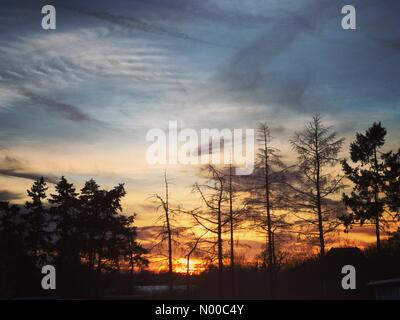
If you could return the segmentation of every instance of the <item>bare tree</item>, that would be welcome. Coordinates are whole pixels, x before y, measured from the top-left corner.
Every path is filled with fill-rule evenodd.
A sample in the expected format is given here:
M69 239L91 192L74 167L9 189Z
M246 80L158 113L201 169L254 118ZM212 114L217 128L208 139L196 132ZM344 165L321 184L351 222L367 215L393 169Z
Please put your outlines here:
M229 182L228 186L229 190L229 211L230 231L230 268L232 275L232 279L234 282L234 269L235 265L234 256L234 219L233 202L233 198L232 171L232 163L230 163L229 166Z
M195 254L200 255L204 253L205 252L201 247L201 242L208 232L207 230L199 236L192 230L191 234L190 236L186 234L186 238L190 238L189 239L186 243L188 250L185 256L186 256L186 271L187 283L186 288L187 294L189 297L190 293L190 258ZM194 226L190 227L188 230L193 228Z
M230 254L230 264L231 286L231 292L234 297L236 293L235 278L235 269L236 265L235 252L235 231L239 228L241 223L245 221L247 212L247 203L240 199L240 195L247 191L241 188L241 176L237 176L233 174L235 168L232 164L230 161L228 168L224 168L222 172L226 178L227 182L226 190L229 208L229 212L226 218L229 223L229 232Z
M344 139L336 139L336 132L331 132L331 127L327 127L322 124L321 117L317 114L313 118L305 127L303 131L295 133L294 137L290 141L298 156L298 162L295 182L290 184L290 188L294 191L295 195L292 200L295 211L305 213L312 211L317 217L317 222L312 218L308 219L300 216L296 216L305 222L317 226L321 258L325 255L325 241L324 234L335 229L339 224L332 220L335 214L338 216L338 210L340 210L340 203L330 197L336 193L343 187L342 180L343 176L332 174L333 167L341 160L337 157L343 143ZM324 221L328 224L324 231Z
M223 241L222 236L223 232L223 228L229 221L229 219L225 219L226 215L223 211L223 206L228 201L225 190L226 190L226 180L224 174L211 165L205 167L209 177L204 184L195 183L193 190L199 193L200 197L204 204L206 209L201 211L201 209L192 211L191 216L195 219L196 223L209 232L216 235L217 258L218 264L218 285L220 296L222 296L222 274L224 265L223 264Z
M256 228L265 234L266 242L265 250L263 252L263 263L268 274L269 284L269 292L270 296L274 296L274 271L276 251L274 237L287 227L285 215L279 214L274 215L272 210L283 209L284 205L284 197L286 185L283 183L285 179L285 173L287 169L283 162L279 153L279 149L275 148L271 145L272 138L268 126L264 123L260 123L257 132L257 140L259 144L255 169L251 175L242 181L242 186L250 192L250 197L246 200L249 207L249 218L254 221Z
M272 232L273 227L271 215L271 181L272 179L271 174L277 174L277 172L273 170L272 166L278 167L280 169L284 167L280 157L278 154L279 150L271 146L270 143L272 139L270 133L268 126L264 123L259 125L258 134L258 141L261 142L261 147L259 148L258 159L258 167L261 171L264 181L263 185L264 189L263 189L265 200L266 221L267 233L268 255L269 265L272 270L274 263L273 255L274 249L272 236L273 230Z
M172 236L173 228L171 224L171 211L169 201L169 184L166 172L164 172L165 196L163 197L156 193L153 197L157 199L161 203L160 208L161 206L165 214L161 220L163 221L163 227L161 233L161 242L167 239L168 255L168 266L169 282L170 292L173 288L172 276L173 278L173 259Z

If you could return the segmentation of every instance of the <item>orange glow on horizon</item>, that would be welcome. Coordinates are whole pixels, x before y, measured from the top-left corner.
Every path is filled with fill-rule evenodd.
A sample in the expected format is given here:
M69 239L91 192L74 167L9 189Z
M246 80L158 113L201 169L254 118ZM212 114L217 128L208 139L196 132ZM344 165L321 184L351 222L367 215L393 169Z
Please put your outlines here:
M204 267L204 262L200 259L196 259L194 258L189 260L189 274L191 275L195 275L199 274L206 269ZM176 262L175 263L174 268L174 272L180 274L186 274L187 272L187 259L183 258L181 258Z

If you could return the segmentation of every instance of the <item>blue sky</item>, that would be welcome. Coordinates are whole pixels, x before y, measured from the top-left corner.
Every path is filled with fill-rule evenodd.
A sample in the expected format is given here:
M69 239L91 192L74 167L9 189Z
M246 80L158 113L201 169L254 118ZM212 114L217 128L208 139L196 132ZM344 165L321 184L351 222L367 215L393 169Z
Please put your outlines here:
M44 175L52 182L63 173L79 186L92 176L107 188L125 181L129 194L127 208L145 208L148 195L162 189L162 167L150 167L145 163L146 131L152 128L166 128L169 120L178 120L180 126L194 128L255 128L258 121L269 122L278 145L290 159L288 138L318 111L349 143L357 131L364 131L374 121L381 121L388 130L388 148L399 147L400 93L398 89L400 77L400 3L396 1L345 1L309 0L299 1L247 0L179 0L163 1L148 0L140 1L50 1L57 9L57 30L46 31L41 28L41 7L49 2L37 1L1 1L0 21L0 198L22 202L25 190L35 176ZM189 168L168 168L179 198L185 198L197 174ZM357 10L357 30L344 31L341 27L341 9L344 4L353 4Z

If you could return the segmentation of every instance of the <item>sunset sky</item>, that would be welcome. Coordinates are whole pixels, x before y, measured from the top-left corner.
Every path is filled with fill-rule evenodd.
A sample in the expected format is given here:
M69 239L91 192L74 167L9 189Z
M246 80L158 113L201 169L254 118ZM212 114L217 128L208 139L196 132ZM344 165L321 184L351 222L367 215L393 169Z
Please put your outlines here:
M191 185L198 180L197 168L189 166L153 166L146 162L145 153L149 143L144 139L150 128L167 128L169 120L177 120L180 128L231 128L254 128L261 119L270 124L275 144L281 149L287 163L294 159L288 140L295 130L300 130L316 111L346 140L342 154L348 157L348 145L354 138L356 132L363 132L375 121L381 121L388 130L387 149L398 148L400 113L400 24L400 1L262 0L222 0L64 1L15 1L1 1L0 22L0 199L23 204L27 189L34 178L44 175L50 184L63 174L80 188L87 179L94 178L103 188L110 188L121 182L125 183L128 194L124 202L125 213L138 212L138 226L152 225L158 214L148 196L163 190L162 174L165 169L172 183L171 189L173 201L190 207L198 203L198 198L191 194ZM351 3L357 8L357 29L344 31L340 26L342 5ZM57 29L46 31L41 28L41 7L49 2L57 9ZM353 235L360 240L370 239L363 230L363 236Z

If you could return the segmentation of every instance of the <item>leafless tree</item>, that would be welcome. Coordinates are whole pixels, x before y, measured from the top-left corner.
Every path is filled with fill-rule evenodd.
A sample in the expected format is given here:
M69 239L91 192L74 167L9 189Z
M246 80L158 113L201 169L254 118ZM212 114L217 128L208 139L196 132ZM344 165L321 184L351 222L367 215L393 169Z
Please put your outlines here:
M159 235L161 238L160 244L167 240L168 262L169 285L171 292L173 288L173 280L172 282L173 274L173 249L172 245L173 241L172 236L174 229L171 223L171 215L172 211L170 207L169 190L169 183L166 172L164 172L165 193L164 197L158 194L153 195L153 198L160 202L160 206L163 210L163 216L161 216L159 220L163 221L163 227Z
M282 161L279 149L273 147L271 143L272 139L268 125L260 122L257 133L257 140L259 145L255 169L252 174L242 180L242 188L247 189L251 195L247 199L249 217L254 223L256 228L265 234L266 244L263 256L263 262L268 275L270 286L270 295L273 296L273 276L276 259L275 241L280 232L287 229L286 214L280 213L274 214L273 212L285 207L284 195L287 187L284 183L285 179L285 174L288 169Z
M220 294L222 296L222 274L224 265L223 264L223 240L222 236L224 231L223 228L229 222L229 218L226 220L226 214L223 210L223 206L228 202L228 199L225 190L226 190L227 182L223 173L212 165L208 165L205 169L209 176L207 180L203 184L195 183L193 191L198 193L205 206L204 210L201 209L192 211L191 215L198 225L202 227L205 230L216 235L217 258L218 264L218 278Z
M301 225L305 228L301 232L307 235L313 235L312 227L316 226L319 241L320 253L321 258L325 255L325 234L334 230L339 224L334 218L338 215L338 211L342 208L340 202L331 197L343 187L342 181L343 176L332 173L334 167L341 160L337 157L343 143L344 139L337 139L335 132L331 132L331 127L327 127L322 124L321 117L317 114L313 118L305 127L303 131L296 133L290 141L294 150L297 152L298 158L297 169L293 176L292 182L287 185L294 191L294 195L291 200L296 217L306 223ZM312 217L316 215L317 219ZM310 212L313 214L309 217Z
M199 235L195 232L193 230L194 225L190 227L186 229L191 231L191 235L186 235L185 234L187 251L185 255L186 259L186 271L187 283L187 287L186 291L188 296L190 295L190 282L189 284L190 276L190 260L193 254L194 255L200 256L207 253L206 251L202 249L202 242L207 234L208 232L207 230L201 234Z

